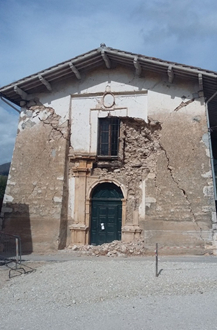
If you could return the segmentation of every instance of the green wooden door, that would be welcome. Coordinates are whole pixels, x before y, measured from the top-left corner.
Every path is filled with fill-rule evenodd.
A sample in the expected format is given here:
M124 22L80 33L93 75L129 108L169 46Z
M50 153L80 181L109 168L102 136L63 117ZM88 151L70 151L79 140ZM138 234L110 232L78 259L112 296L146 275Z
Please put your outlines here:
M121 200L123 197L123 195L119 187L118 187L112 183L104 183L97 186L94 190L92 196L91 224L90 237L90 243L96 245L100 245L104 243L108 243L114 240L121 240L122 213L122 204Z

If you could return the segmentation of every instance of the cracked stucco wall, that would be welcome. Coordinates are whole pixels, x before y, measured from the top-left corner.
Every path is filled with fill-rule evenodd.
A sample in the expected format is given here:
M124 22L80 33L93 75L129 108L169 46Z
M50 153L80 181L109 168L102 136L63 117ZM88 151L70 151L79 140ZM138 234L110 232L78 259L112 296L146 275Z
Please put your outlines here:
M164 245L175 246L179 245L186 246L210 246L213 239L213 229L216 225L214 200L209 149L207 141L207 124L203 96L198 92L198 85L181 81L175 85L160 81L156 82L155 78L149 77L142 86L148 90L147 101L147 111L149 123L160 123L158 129L146 131L146 136L142 137L145 123L135 118L129 119L126 123L121 117L121 144L125 138L125 147L122 166L110 170L101 166L94 169L93 175L110 180L114 178L126 187L127 193L127 222L132 223L133 213L138 212L140 226L143 230L145 242L153 245L157 242ZM123 135L127 130L127 138Z
M97 176L99 180L103 179L115 179L126 187L127 195L127 209L126 224L132 224L136 211L138 214L142 198L142 192L140 186L141 182L146 179L151 169L155 172L157 161L157 154L160 147L159 144L159 136L161 128L161 124L157 121L154 121L149 119L147 124L144 120L126 117L127 118L121 118L120 129L120 137L119 160L113 162L99 161L94 165L96 166L93 171L93 176Z
M55 249L66 239L60 229L62 223L67 221L66 207L64 207L64 199L66 199L67 182L66 177L66 154L68 151L68 142L69 138L68 129L68 120L63 122L61 117L51 107L39 106L33 106L21 113L15 147L6 192L4 199L4 231L19 234L21 237L23 251Z
M148 123L140 119L132 118L121 118L119 163L115 162L107 168L108 164L102 161L97 164L92 176L96 176L100 179L115 179L126 187L127 193L127 211L126 224L132 224L134 213L138 213L140 226L143 230L146 244L152 245L158 242L163 245L174 246L181 245L185 246L194 245L204 246L212 242L212 214L214 209L212 180L209 159L206 153L206 146L203 141L202 137L206 128L206 122L205 115L195 122L194 116L175 112L166 117L158 114L155 119L149 118Z
M146 73L144 77L136 77L133 71L121 68L106 70L93 70L78 81L68 80L52 86L54 91L37 96L44 105L32 107L22 112L18 132L5 199L5 230L12 228L17 233L21 233L24 240L31 234L32 241L28 243L35 250L55 249L64 246L67 238L68 221L74 221L74 196L75 192L74 181L69 181L69 195L67 182L68 170L68 149L75 154L95 157L97 146L97 119L110 115L121 117L119 162L107 164L96 162L88 180L91 182L99 180L115 180L124 185L126 192L126 224L132 224L136 213L147 245L153 245L157 242L164 245L206 245L212 241L212 225L215 225L213 191L207 134L207 126L203 98L197 95L198 84L190 82L176 82L168 85L168 78ZM102 109L102 97L107 90L115 94L115 105L113 109ZM68 205L69 215L66 210Z
M84 91L84 95L93 92L105 92L109 82L109 87L111 91L125 92L139 89L148 91L138 104L138 98L128 95L128 101L122 98L120 104L122 110L107 112L103 116L112 115L121 117L120 158L123 162L108 168L108 164L98 163L92 172L92 177L99 180L115 180L126 187L127 197L127 215L126 224L132 224L136 212L138 216L141 229L142 227L146 245L153 245L157 242L166 246L205 246L211 244L213 237L213 228L215 224L215 210L209 148L207 141L207 126L204 101L197 82L177 80L173 83L168 83L168 77L145 73L145 78L136 79L129 71L126 76L121 71L113 73L110 69L108 73L102 73L102 75L89 76L91 83ZM86 153L94 154L96 152L97 130L92 123L102 116L101 104L98 111L88 111L97 108L93 97L91 101L79 99L81 111L86 118L91 119L87 123L90 127L92 140L88 140L89 130L86 131L87 139L86 148L82 146ZM80 107L77 101L73 108ZM75 149L79 146L75 143Z
M162 126L159 143L160 147L157 160L156 172L149 175L146 181L146 194L154 198L153 202L146 205L146 212L145 219L143 223L146 230L145 235L146 241L159 241L166 245L172 245L176 246L178 241L183 245L199 245L204 246L211 244L212 240L212 228L215 222L215 211L210 159L207 141L207 127L205 109L202 100L194 100L192 99L186 102L182 102L173 109L164 110L153 107L150 115L161 122ZM152 100L153 94L150 98L156 105L156 101Z

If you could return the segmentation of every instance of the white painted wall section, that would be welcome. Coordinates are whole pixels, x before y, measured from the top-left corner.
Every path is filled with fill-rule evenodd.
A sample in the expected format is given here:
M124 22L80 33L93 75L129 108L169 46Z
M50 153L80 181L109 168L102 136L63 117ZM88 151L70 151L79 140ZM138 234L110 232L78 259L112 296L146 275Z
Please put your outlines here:
M69 180L69 195L68 210L68 214L70 219L74 219L74 210L75 194L75 177L70 177Z
M103 102L103 96L104 94L83 96L73 95L72 100L71 111L72 115L71 120L71 144L73 147L75 153L87 153L96 154L97 148L98 118L103 118L108 116L119 117L131 117L143 119L147 122L147 95L146 90L135 96L129 92L129 95L116 95L114 91L114 96L115 104L110 108L105 108Z

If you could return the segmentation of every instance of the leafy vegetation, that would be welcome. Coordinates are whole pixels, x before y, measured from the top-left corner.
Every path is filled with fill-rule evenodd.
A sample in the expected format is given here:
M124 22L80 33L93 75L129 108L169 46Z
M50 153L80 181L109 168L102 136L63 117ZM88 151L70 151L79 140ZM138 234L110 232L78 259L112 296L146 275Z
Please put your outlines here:
M0 200L3 200L4 195L6 187L7 181L7 177L9 173L10 165L10 163L5 163L0 165ZM1 209L1 205L0 207Z
M7 176L4 176L0 175L0 198L3 198L4 196L4 194L6 186L7 180Z

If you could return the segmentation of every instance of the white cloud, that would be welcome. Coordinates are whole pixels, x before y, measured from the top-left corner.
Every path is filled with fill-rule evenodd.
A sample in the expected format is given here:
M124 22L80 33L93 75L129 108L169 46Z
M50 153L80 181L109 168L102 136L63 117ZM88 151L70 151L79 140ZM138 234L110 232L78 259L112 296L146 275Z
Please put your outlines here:
M217 65L214 51L216 42L217 24L216 16L217 4L214 0L200 1L184 0L180 1L162 0L155 1L156 0L142 3L133 11L133 21L141 27L140 34L143 40L146 55L158 57L169 60L202 67L206 69L217 70ZM140 22L143 22L142 27Z
M74 8L73 2L67 1L63 1L65 5L55 7L55 3L60 4L60 1L52 1L53 5L48 8L49 1L39 1L35 4L30 6L25 1L21 2L10 1L13 5L13 9L8 9L10 13L4 21L3 26L6 32L0 37L4 45L6 43L7 55L3 54L4 61L0 63L1 79L0 84L4 85L18 79L70 58L98 47L102 41L111 47L133 49L133 45L139 45L141 39L133 22L129 19L132 5L126 5L124 1L117 3L113 1L106 5L102 5L102 1L83 1L81 5ZM4 70L5 66L10 66L10 74ZM5 25L8 27L6 30Z
M80 1L64 0L9 0L0 2L0 84L2 86L63 61L67 60L97 47L103 42L108 46L123 50L196 66L212 70L217 70L216 51L217 19L216 21L217 4L216 0L136 0L132 1L126 0L112 0L108 1L96 0L84 0ZM16 133L17 114L3 105L0 109L0 159L10 159L12 150L13 140Z
M217 68L214 51L217 28L217 21L215 17L217 3L213 0L202 1L184 0L155 0L149 1L145 0L123 1L112 0L108 2L96 0L78 2L69 0L50 0L26 1L9 0L0 4L0 28L2 32L0 36L1 46L0 55L2 59L0 63L0 85L4 85L20 78L51 66L97 47L103 42L112 47L178 62L199 66L213 70Z

